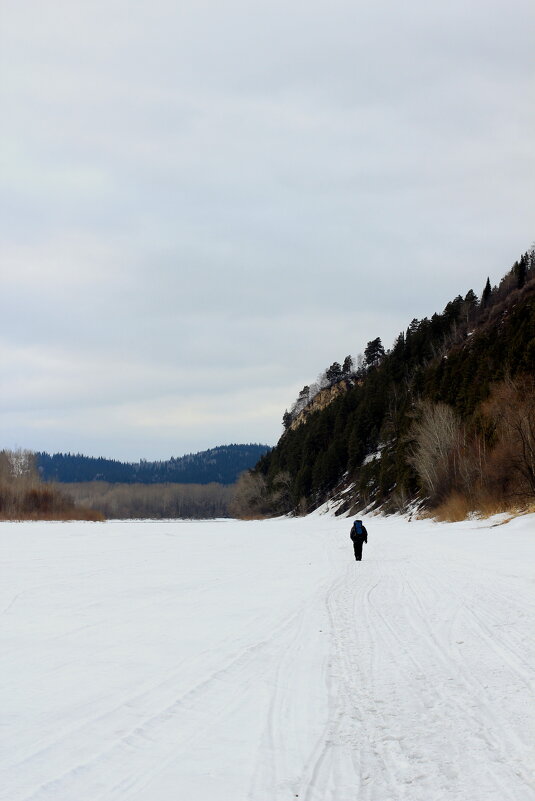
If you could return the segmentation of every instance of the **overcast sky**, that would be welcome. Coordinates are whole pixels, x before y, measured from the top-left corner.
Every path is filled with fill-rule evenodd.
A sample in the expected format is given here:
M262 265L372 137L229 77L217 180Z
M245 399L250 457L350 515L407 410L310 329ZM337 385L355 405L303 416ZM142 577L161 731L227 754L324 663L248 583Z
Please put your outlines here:
M380 335L386 348L412 318L428 316L471 287L480 295L488 274L495 283L534 240L535 157L534 0L424 0L306 0L181 0L2 0L0 15L1 327L0 446L75 452L133 460L164 458L231 442L277 442L283 413L303 387L334 361L363 351L367 341Z

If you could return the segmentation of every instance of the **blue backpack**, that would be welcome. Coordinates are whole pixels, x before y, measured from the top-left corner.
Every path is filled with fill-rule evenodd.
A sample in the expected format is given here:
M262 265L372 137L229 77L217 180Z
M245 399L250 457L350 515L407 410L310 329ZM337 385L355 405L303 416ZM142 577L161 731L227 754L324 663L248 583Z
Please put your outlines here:
M362 521L360 520L355 520L353 526L357 534L360 535L363 533L362 528Z

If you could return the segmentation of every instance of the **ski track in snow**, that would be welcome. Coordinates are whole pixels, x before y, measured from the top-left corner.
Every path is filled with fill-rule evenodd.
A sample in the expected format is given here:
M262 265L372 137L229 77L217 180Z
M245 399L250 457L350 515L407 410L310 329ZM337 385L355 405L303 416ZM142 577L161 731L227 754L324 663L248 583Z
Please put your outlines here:
M533 557L535 553L535 515L493 528L486 522L439 526L428 521L410 524L399 518L368 518L369 543L360 564L353 561L347 521L317 514L305 519L248 523L184 522L81 524L0 524L3 585L0 589L0 667L3 685L0 708L0 801L240 801L530 801L535 801L533 690L535 686Z

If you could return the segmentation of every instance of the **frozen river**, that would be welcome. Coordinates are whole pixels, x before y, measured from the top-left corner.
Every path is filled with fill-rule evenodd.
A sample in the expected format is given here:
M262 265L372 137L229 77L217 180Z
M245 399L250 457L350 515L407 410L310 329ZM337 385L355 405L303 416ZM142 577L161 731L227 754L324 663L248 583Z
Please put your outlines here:
M369 538L362 563L354 562L347 520L317 514L303 519L254 522L218 521L201 522L0 523L0 800L8 801L287 801L532 801L535 797L533 770L534 716L535 516L494 527L491 521L443 525L392 518L367 518Z

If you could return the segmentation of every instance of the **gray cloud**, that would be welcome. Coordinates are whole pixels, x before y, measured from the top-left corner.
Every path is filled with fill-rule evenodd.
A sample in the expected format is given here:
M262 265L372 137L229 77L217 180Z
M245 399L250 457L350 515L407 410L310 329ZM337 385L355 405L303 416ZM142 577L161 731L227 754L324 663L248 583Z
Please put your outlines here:
M470 286L479 293L488 273L496 281L533 238L534 112L533 3L449 3L436 8L422 2L246 3L95 2L90 4L6 2L2 14L1 52L2 166L0 233L2 275L0 351L6 390L1 401L0 444L101 453L119 457L162 457L227 441L276 441L282 412L299 390L333 360L363 350L367 340L380 335L387 346L412 317L430 314Z

